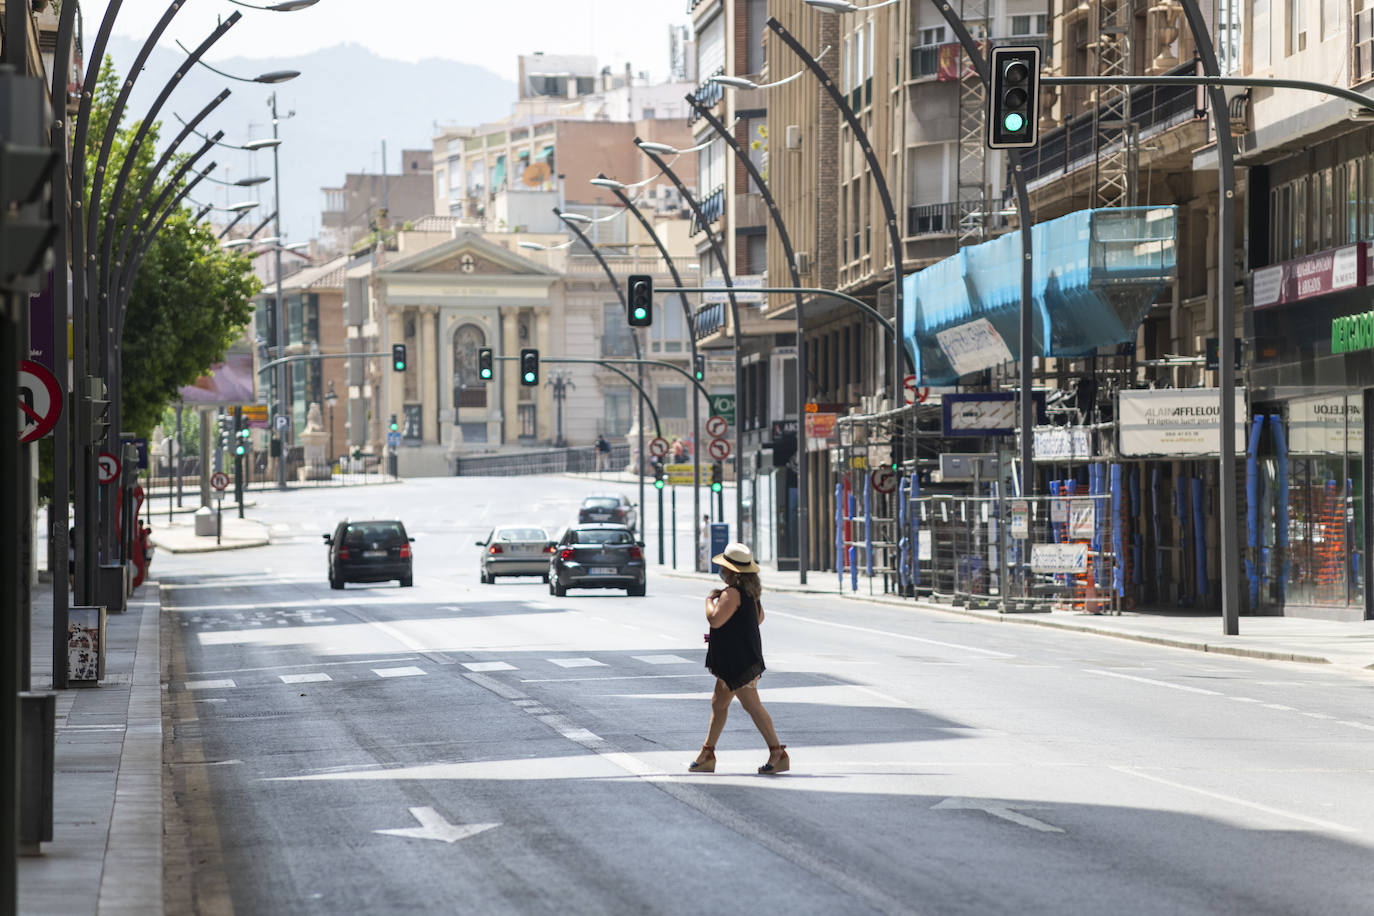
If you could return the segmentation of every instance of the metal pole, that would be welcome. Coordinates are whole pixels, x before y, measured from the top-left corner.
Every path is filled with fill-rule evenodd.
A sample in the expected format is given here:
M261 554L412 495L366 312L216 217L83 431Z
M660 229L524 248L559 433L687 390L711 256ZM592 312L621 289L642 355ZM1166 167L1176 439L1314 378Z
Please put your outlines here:
M281 230L279 213L281 205L280 194L279 143L273 146L274 199L274 234L278 240L275 249L276 296L275 301L277 358L285 356L289 340L283 290ZM283 490L287 489L287 476L286 472L289 419L287 428L276 429L277 420L275 414L271 421L280 443L280 450L277 469L278 487ZM289 364L281 363L277 370L278 415L287 416ZM270 105L274 140L279 139L279 125L276 92L270 95Z
M681 288L683 284L674 261L650 223L631 198L620 189L613 187L609 189L637 219L660 252L677 287ZM692 414L693 507L694 519L700 512L701 469L700 464L700 394L694 389L692 404ZM692 322L692 313L685 297L678 295L684 312L685 326L688 330L693 366L695 370L698 348ZM700 532L698 526L694 525L694 556L700 553ZM605 178L604 172L597 177Z
M1237 471L1235 451L1235 382L1234 359L1235 309L1234 268L1234 209L1235 205L1234 140L1231 135L1224 91L1218 83L1208 89L1212 123L1215 129L1218 164L1218 212L1216 288L1218 324L1218 365L1220 408L1220 517L1219 521L1223 631L1225 635L1239 635L1239 527L1237 523ZM1209 29L1196 0L1180 0L1193 35L1195 48L1207 76L1220 76L1220 70Z
M675 571L677 567L677 517L676 494L676 486L673 486L670 500L671 508L672 567ZM694 507L694 512L699 507Z
M735 377L734 382L736 415L735 426L734 459L736 483L736 526L740 526L743 519L742 490L743 471L742 454L742 426L740 416L743 406L741 402L742 362L740 342L743 330L739 318L738 304L734 288L732 273L720 243L701 209L698 201L677 175L659 155L643 146L641 138L635 137L634 142L672 182L680 195L692 211L698 224L706 235L714 257L720 267L727 292L733 328L732 336Z
M658 562L660 566L664 565L665 559L664 500L662 481L659 481L656 487L658 495Z
M782 244L794 291L795 329L795 381L797 405L798 468L797 473L798 497L797 523L798 569L800 584L806 584L809 565L809 510L808 459L804 429L807 372L804 333L803 299L800 291L801 281L794 250L784 221L766 182L749 156L730 131L704 106L690 92L686 97L688 103L726 143L757 186ZM759 499L755 493L755 505Z

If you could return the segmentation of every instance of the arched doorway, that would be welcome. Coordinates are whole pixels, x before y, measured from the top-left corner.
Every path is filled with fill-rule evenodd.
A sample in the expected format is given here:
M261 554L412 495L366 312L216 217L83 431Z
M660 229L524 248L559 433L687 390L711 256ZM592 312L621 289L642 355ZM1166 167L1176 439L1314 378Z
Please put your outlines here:
M455 424L460 427L464 442L487 441L486 417L488 386L480 379L478 350L486 346L486 332L478 325L466 322L455 330L452 340L453 396Z

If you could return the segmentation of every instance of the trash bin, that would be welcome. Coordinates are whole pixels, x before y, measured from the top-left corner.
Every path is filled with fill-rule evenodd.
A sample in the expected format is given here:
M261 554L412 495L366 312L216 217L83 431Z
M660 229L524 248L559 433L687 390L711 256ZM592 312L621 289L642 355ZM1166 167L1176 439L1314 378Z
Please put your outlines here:
M105 643L107 612L105 606L75 606L68 609L67 647L68 663L67 677L69 684L76 686L98 686L98 681L105 677Z

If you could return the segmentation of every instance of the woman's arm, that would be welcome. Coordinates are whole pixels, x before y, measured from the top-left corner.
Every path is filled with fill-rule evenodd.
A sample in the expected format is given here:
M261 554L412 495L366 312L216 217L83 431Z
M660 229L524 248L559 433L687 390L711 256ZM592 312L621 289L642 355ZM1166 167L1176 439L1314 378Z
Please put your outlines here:
M728 621L740 604L738 591L733 588L726 588L714 600L707 598L707 620L712 628L718 628Z

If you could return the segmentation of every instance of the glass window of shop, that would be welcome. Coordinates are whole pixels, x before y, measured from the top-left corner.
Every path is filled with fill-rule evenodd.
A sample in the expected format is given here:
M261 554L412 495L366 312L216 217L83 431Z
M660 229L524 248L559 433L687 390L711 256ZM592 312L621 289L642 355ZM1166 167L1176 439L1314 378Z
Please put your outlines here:
M1288 454L1285 480L1277 480L1281 463L1276 459L1267 460L1261 517L1287 524L1287 552L1280 550L1272 528L1262 537L1261 555L1266 577L1284 582L1282 601L1289 605L1318 606L1347 606L1363 604L1362 572L1364 498L1362 396L1357 392L1295 399L1286 404ZM1274 498L1286 487L1287 520L1275 517L1282 504Z

